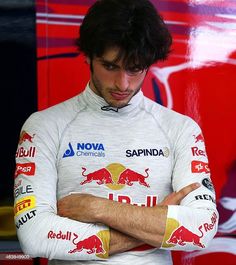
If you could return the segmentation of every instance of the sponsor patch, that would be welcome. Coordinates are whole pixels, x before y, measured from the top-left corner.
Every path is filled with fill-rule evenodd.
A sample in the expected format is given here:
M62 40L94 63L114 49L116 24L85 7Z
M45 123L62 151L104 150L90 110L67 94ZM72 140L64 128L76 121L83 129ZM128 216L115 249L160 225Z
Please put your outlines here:
M89 237L80 241L76 242L76 240L78 236L74 238L72 242L75 246L75 248L74 248L68 252L68 253L72 254L78 252L80 252L84 250L88 253L86 254L97 254L104 255L106 252L103 246L102 240L96 235L93 235Z
M25 131L22 131L19 138L19 144L20 146L23 142L27 141L31 143L33 143L33 139L35 135L34 133L32 136Z
M16 166L16 168L14 176L15 178L19 175L22 174L28 176L34 176L35 174L35 163L22 163L24 164L17 163Z
M30 193L33 193L34 192L31 185L29 184L25 186L20 186L14 189L14 197L16 198L21 195L26 195Z
M210 173L210 171L208 163L207 163L200 161L192 161L191 163L191 167L192 173Z
M213 184L210 178L204 178L202 181L203 186L204 186L208 189L213 192L215 192Z
M211 202L216 203L215 199L210 195L208 194L202 194L200 195L196 195L195 198L197 200L204 200L213 201Z
M195 136L197 135L194 135L195 141L195 143L202 142L204 142L204 139L203 134L198 134L200 135Z
M36 147L32 147L32 146L28 149L27 149L23 147L18 148L16 152L16 158L19 158L17 157L22 158L28 157L32 158L35 157L36 151Z
M36 216L36 210L32 210L30 211L21 217L16 221L16 228L18 229L26 223L31 219Z
M83 156L90 157L88 156L97 157L105 157L105 149L103 144L101 143L77 143L77 145L73 147L71 143L69 143L68 146L69 148L64 152L63 157L64 158L76 156Z
M61 240L70 241L72 244L72 248L67 252L70 254L76 254L77 252L81 252L83 251L90 255L90 254L94 254L99 257L102 258L108 258L108 252L109 248L110 236L109 230L104 230L99 232L95 235L93 235L81 240L78 240L79 236L78 234L70 232L70 231L63 232L60 230L59 232L55 232L51 230L51 231L48 232L47 238L51 240Z
M137 149L129 150L131 149L126 150L126 157L142 157L146 156L163 157L169 157L170 152L168 148L166 147L162 148L164 149Z
M35 196L26 196L28 197L24 197L15 202L14 209L15 216L17 216L28 210L36 207L36 200Z
M192 152L192 155L195 156L206 156L206 152L205 151L200 149L197 147L193 147L191 148Z
M150 187L146 179L149 177L149 172L148 174L149 169L147 168L144 170L145 174L141 174L131 169L125 167L121 164L117 163L113 163L108 165L108 166L86 174L87 169L84 166L82 169L82 176L86 178L79 184L82 185L87 184L93 181L94 181L99 185L105 184L106 185L111 189L115 189L116 190L124 188L126 186L133 186L134 184L138 184L148 188Z

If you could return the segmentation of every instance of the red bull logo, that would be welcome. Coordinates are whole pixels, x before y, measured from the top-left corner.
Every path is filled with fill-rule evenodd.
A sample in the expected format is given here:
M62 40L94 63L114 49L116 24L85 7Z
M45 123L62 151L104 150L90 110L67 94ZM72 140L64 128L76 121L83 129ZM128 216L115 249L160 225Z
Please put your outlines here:
M34 133L32 136L25 131L22 131L19 138L19 144L20 146L23 142L28 141L31 143L33 143L33 139L35 135Z
M16 152L16 158L31 157L31 158L35 157L36 149L36 148L31 146L29 149L26 149L22 147L18 148Z
M201 150L197 147L193 147L191 148L193 156L206 156L206 152L203 150Z
M93 172L86 175L84 174L86 170L86 168L82 167L82 174L86 179L82 182L79 184L83 185L91 182L95 180L98 185L107 184L112 184L113 182L111 174L106 168L103 168Z
M147 207L152 207L156 206L158 201L158 197L155 195L147 195L144 203L142 202L134 202L130 196L124 195L114 195L113 193L109 193L108 195L108 199L111 200L115 200L121 203L126 203L138 206Z
M144 180L149 177L148 170L150 169L146 168L145 171L146 175L143 175L136 172L130 169L127 169L121 173L118 182L118 184L123 184L123 185L127 184L128 186L132 186L133 184L133 182L137 182L141 185L145 186L146 187L150 187L148 183Z
M201 234L200 236L192 232L183 226L181 226L174 231L171 236L167 241L168 244L173 244L183 246L187 245L185 244L187 243L191 243L198 246L202 248L205 248L204 244L201 243L200 240L203 236L202 227L203 229L202 225L198 228Z
M72 233L68 231L65 233L64 234L61 230L57 233L55 233L55 232L51 230L51 231L48 232L48 239L53 239L66 240L70 241L71 239ZM77 236L78 237L75 233L74 232L74 236Z
M191 164L192 173L210 173L210 171L208 163L207 163L200 161L192 161Z
M196 136L194 134L195 139L195 143L202 142L204 142L204 139L203 134L200 134Z
M150 186L146 181L146 180L149 176L149 172L148 174L149 168L145 169L145 174L141 174L131 169L127 168L122 165L118 163L111 163L113 164L109 164L106 168L102 168L93 172L86 174L85 173L86 169L84 166L82 169L82 176L86 178L85 180L80 183L82 185L87 184L93 181L94 181L99 185L106 184L110 189L114 190L118 190L123 188L126 186L133 186L134 182L145 187L149 188Z
M78 235L74 234L75 237L74 238L72 242L75 246L76 247L68 252L68 253L72 254L73 253L80 252L84 250L86 250L87 254L94 254L92 253L99 254L105 254L106 252L103 247L103 244L101 240L98 236L94 235L91 236L87 238L76 243L77 242L75 242L78 237Z
M175 245L184 246L188 243L195 245L201 248L205 248L205 246L201 241L204 235L216 228L217 221L218 217L216 213L214 211L213 213L209 221L210 222L205 222L201 225L198 227L199 233L194 233L179 223L176 219L168 218L166 227L167 225L166 233L164 237L164 241L163 246L167 248L175 246Z
M22 186L22 179L21 179L17 182L15 182L14 187L14 189L18 188L21 184Z

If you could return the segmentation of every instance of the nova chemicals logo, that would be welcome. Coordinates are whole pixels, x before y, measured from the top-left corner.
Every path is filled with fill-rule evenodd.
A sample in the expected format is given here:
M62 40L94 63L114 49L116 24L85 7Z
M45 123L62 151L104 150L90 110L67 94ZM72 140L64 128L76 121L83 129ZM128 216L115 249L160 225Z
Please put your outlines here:
M64 158L76 156L84 156L101 157L105 157L105 149L103 144L101 143L77 143L74 147L70 142L68 145L69 148L64 152L63 157Z

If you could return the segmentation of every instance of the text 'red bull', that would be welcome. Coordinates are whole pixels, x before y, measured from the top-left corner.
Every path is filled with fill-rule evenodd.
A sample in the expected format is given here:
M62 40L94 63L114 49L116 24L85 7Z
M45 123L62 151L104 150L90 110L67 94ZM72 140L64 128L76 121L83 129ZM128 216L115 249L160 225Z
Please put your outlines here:
M120 195L116 195L112 193L109 193L108 195L108 199L117 201L121 203L126 203L138 206L147 207L153 207L157 205L158 197L155 195L147 195L146 198L145 202L141 203L134 202L130 196L124 195L118 194Z

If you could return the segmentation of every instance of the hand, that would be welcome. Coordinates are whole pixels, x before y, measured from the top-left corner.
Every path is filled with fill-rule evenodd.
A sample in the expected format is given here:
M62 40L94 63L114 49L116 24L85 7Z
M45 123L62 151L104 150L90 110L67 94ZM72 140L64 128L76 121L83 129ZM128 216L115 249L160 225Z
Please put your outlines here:
M103 200L102 198L96 197L90 194L83 194L77 193L79 194L72 194L65 197L59 200L57 204L58 215L64 217L68 217L68 218L88 223L92 222L96 222L95 215L97 209L96 204L97 206L98 201Z
M179 205L182 199L186 196L191 192L200 187L200 184L198 183L193 183L187 186L186 186L177 192L174 192L165 197L163 201L159 204L157 204L163 206L172 205Z

